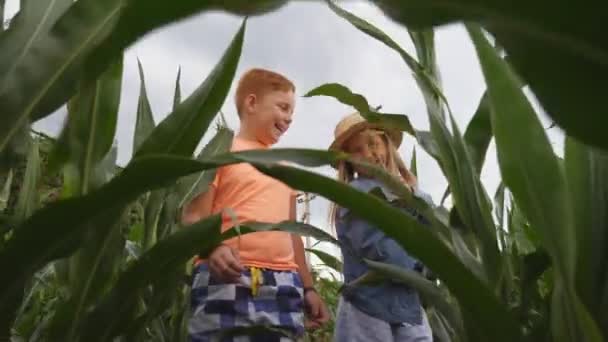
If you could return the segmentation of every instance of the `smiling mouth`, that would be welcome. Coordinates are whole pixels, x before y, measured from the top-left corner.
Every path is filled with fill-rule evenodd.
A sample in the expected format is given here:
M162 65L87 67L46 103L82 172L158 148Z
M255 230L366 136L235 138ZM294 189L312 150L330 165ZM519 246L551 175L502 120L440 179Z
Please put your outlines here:
M275 128L282 134L284 134L286 130L286 128L284 128L278 124L275 124Z

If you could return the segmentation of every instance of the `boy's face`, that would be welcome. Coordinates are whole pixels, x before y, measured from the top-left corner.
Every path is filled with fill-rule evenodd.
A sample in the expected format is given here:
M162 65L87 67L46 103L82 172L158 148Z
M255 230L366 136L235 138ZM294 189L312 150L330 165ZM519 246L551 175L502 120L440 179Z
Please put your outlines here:
M289 128L292 121L295 100L293 91L284 91L278 90L269 92L261 96L250 95L246 100L247 114L247 118L244 124L248 125L251 130L259 141L267 145L272 145L278 142L281 137Z

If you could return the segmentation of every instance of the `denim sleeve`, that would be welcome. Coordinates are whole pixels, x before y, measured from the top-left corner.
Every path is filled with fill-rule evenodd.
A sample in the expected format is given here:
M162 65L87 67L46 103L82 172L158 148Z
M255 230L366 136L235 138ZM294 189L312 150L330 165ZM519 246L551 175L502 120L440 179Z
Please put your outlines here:
M365 258L377 261L383 259L383 253L380 247L380 242L383 238L384 234L365 221L351 214L346 214L337 222L337 229L339 238L344 245L356 256L360 258Z

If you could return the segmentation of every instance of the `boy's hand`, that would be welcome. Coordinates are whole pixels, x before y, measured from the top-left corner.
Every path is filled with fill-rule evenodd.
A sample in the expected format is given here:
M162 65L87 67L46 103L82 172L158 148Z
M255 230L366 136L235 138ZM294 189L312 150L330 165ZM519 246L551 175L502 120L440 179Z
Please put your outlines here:
M330 316L327 308L325 304L319 295L316 291L307 291L304 296L305 306L306 311L308 318L306 323L306 327L314 329L318 328L324 324L329 321Z
M244 269L240 261L239 255L237 251L225 245L220 245L213 251L209 257L209 266L211 274L214 277L228 283L235 283L239 280L241 273Z

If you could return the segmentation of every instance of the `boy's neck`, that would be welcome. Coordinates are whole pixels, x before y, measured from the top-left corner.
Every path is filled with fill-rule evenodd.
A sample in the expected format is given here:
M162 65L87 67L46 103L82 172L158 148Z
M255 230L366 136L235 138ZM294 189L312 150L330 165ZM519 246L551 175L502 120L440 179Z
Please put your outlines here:
M256 135L252 133L245 129L241 128L237 134L237 138L238 137L245 140L252 141L257 141Z
M241 128L237 134L236 136L240 139L252 142L254 142L261 145L265 146L267 145L258 140L255 134L245 129Z

